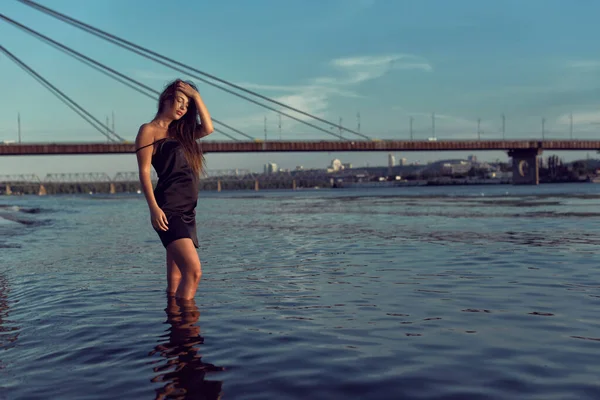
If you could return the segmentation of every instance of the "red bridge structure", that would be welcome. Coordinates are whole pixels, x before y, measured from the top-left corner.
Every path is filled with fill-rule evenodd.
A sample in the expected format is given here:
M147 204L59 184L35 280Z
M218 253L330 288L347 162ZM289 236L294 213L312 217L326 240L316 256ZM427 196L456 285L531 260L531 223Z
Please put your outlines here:
M512 162L514 184L539 184L539 178L537 157L545 150L552 151L565 151L600 150L600 141L590 140L491 140L407 141L383 140L356 141L346 140L323 141L256 141L201 141L203 152L208 153L276 152L355 152L464 151L506 151ZM129 142L111 143L14 143L0 145L0 156L110 154L135 153L135 145Z

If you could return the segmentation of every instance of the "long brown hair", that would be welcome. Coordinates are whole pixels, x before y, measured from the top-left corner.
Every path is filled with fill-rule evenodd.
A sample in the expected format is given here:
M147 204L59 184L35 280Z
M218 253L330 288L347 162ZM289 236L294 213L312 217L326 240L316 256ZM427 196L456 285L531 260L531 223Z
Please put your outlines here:
M168 135L178 140L182 147L186 159L189 165L198 175L203 172L205 160L199 143L195 140L194 136L197 129L200 124L199 114L195 102L190 99L186 113L178 120L173 120L168 127ZM166 86L159 98L157 116L161 114L168 102L174 102L177 83L183 80L177 79ZM184 81L196 90L196 86L190 81Z

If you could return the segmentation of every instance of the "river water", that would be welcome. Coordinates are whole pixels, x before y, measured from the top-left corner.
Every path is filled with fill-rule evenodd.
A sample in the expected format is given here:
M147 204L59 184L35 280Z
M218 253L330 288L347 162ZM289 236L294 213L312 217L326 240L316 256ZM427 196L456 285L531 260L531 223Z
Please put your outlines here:
M197 211L203 277L195 301L177 302L166 299L165 252L151 226L143 195L95 195L0 198L0 399L335 399L600 399L600 184L564 184L533 187L497 186L400 188L396 189L202 192Z

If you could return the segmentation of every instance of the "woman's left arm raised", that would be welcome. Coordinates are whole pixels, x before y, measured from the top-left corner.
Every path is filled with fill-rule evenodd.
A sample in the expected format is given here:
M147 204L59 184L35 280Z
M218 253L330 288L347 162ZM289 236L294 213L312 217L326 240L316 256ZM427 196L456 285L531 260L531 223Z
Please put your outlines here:
M195 134L195 139L198 139L207 136L213 132L214 130L211 117L199 93L197 91L196 94L193 98L197 108L200 117L201 123L197 128Z
M194 101L199 114L200 119L201 123L197 128L194 135L194 139L199 139L211 134L214 130L211 117L198 91L194 90L195 89L188 84L180 81L177 88L187 95L189 97L190 101Z

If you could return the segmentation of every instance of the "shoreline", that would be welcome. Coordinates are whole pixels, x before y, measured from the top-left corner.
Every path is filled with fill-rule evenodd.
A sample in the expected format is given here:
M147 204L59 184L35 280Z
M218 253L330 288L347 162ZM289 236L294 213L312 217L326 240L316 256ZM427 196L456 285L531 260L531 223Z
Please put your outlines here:
M204 181L200 188L200 192L241 191L254 192L265 190L273 191L282 190L288 190L299 191L327 189L335 190L354 189L362 190L394 188L478 186L535 186L553 184L573 184L582 183L591 184L598 183L591 180L570 180L540 181L539 185L525 185L513 184L511 180L489 179L435 179L431 180L387 181L349 182L351 183L318 181L312 182L301 182L297 184L291 180L273 181L247 180L234 180ZM4 187L0 187L0 196L4 197L28 195L37 195L41 196L52 195L87 194L140 194L139 184L135 182L122 182L114 184L106 183L86 184L56 183L37 185L28 184L20 185L11 185L11 190L8 194Z

